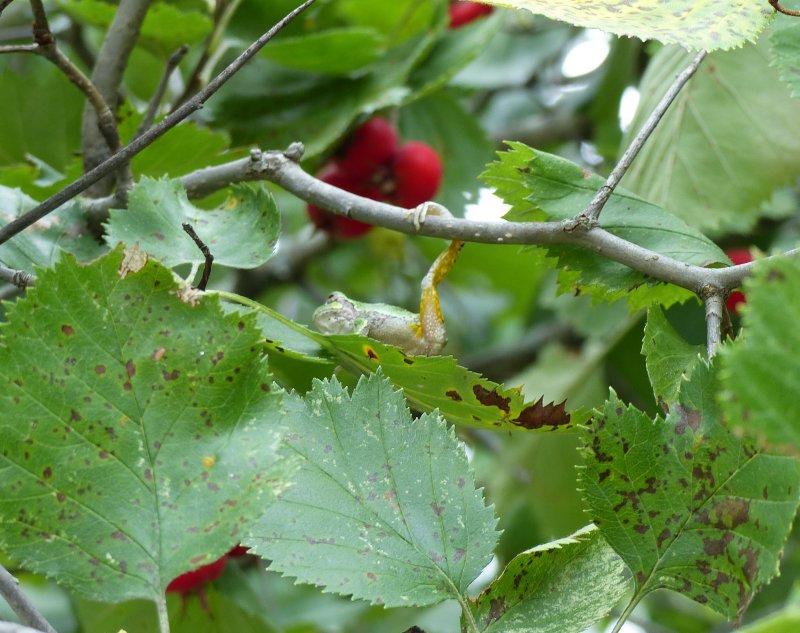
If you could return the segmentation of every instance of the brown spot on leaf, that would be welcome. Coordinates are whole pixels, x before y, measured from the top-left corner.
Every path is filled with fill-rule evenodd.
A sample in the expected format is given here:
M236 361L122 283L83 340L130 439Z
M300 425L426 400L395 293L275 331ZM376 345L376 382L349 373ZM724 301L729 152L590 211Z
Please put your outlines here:
M564 427L569 425L571 417L566 411L565 407L566 401L557 404L553 403L543 404L543 397L540 397L538 401L525 407L516 418L512 419L511 422L518 426L528 429L539 429L543 427L549 427L553 430L560 427Z
M679 420L675 427L675 432L679 435L683 435L685 432L687 427L691 428L693 432L697 432L700 426L702 419L699 411L685 407L680 404L675 404L675 410L679 416Z
M72 422L76 422L81 420L82 419L80 415L75 409L71 409L71 412L70 419Z
M733 533L727 530L720 539L703 538L703 548L705 553L710 556L716 557L722 555L726 550L733 538Z
M509 413L509 408L510 398L501 396L497 392L497 388L493 389L490 391L481 385L479 384L475 384L472 389L475 396L480 403L486 406L495 406L505 413Z
M456 390L452 389L446 392L447 396L454 401L458 402L462 401L462 397L460 395Z
M47 468L46 466L42 473L44 479L50 479L52 476L52 469L48 466Z
M62 325L61 328L62 333L63 333L68 336L73 335L75 331L73 330L75 329L68 325Z
M131 359L126 362L126 371L129 378L132 378L136 373L136 369L135 364L132 359Z
M174 369L171 373L166 371L162 372L163 377L165 381L170 381L178 379L180 375L180 371L178 369Z
M167 350L163 347L159 348L153 352L152 357L155 361L160 361L164 356Z
M370 346L364 345L363 350L365 356L372 360L380 360L379 356L375 350Z
M444 510L443 506L438 505L435 501L430 504L434 513L437 517L441 516Z
M494 622L500 619L506 611L507 609L505 598L501 597L490 599L490 607L488 617L486 624Z
M406 356L404 356L403 361L405 364L410 365L408 366L414 365L415 361L413 359Z

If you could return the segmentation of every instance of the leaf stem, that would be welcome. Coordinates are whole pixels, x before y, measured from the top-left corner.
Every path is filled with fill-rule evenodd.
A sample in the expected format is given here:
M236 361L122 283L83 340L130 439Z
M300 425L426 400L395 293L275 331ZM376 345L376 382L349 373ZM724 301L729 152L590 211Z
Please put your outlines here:
M155 599L158 616L159 628L159 633L170 633L170 628L166 597L164 594Z
M610 633L619 633L631 614L635 608L643 598L645 594L644 592L637 592L632 598L621 614L614 627Z
M632 164L634 160L663 117L667 110L683 87L694 74L707 54L706 50L701 50L692 61L675 79L665 94L648 117L621 157L604 184L598 191L587 207L573 219L574 227L581 226L590 227L596 223L603 208L608 201L612 193Z

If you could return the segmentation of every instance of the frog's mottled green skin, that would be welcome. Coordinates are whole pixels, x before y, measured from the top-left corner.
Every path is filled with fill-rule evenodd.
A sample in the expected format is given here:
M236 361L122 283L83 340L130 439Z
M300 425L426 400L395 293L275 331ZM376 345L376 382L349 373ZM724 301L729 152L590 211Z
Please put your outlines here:
M425 335L421 332L419 315L398 307L387 304L358 302L350 299L340 292L334 292L328 298L313 314L313 324L318 331L327 334L360 334L390 344L398 346L410 355L435 355L441 352L447 340L445 327L443 322Z
M453 241L445 251L438 256L421 282L420 314L387 304L358 302L350 299L340 292L333 292L324 304L313 313L313 325L323 334L359 334L399 347L411 355L439 355L448 341L438 295L438 286L452 268L463 246L462 241Z

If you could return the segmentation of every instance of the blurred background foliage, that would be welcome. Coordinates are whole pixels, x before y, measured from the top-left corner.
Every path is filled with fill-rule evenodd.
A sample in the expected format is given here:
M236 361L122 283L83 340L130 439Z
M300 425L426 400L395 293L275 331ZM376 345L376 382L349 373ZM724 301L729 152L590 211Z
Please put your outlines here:
M639 92L644 73L662 47L561 24L523 12L500 9L459 29L449 29L445 0L321 0L264 50L198 113L135 158L134 175L175 176L246 155L249 148L278 149L298 140L306 144L304 167L314 173L353 128L377 112L395 122L403 140L423 140L441 155L446 173L437 200L461 217L496 218L504 208L478 178L505 140L519 140L603 174L609 171L631 124L638 99L652 104L654 84ZM652 414L657 412L640 351L645 318L622 304L597 304L578 294L557 294L554 274L533 248L468 244L443 289L443 308L451 340L447 349L463 365L507 386L520 384L529 395L591 408L604 402L610 384L621 398ZM303 324L334 288L365 301L380 301L417 309L420 279L444 243L375 229L360 240L335 242L322 239L310 229L304 203L270 184L282 214L283 232L277 257L261 269L245 271L214 270L212 285L248 294ZM455 633L458 608L450 603L426 611L382 610L328 595L263 572L255 560L242 559L229 564L222 578L199 597L174 598L171 606L182 615L177 631L284 631L288 633L401 631L415 624L429 633ZM576 439L570 436L510 435L477 431L461 431L488 500L495 505L503 533L494 572L523 549L570 534L588 521L576 485ZM124 142L132 138L169 56L183 42L191 48L170 84L163 114L179 101L204 49L210 61L196 74L201 84L297 4L297 0L227 0L218 11L206 0L155 1L125 75L119 119ZM53 66L36 56L2 55L0 59L0 183L40 200L79 176L82 96ZM22 583L60 633L155 630L151 604L96 605L70 596L51 584L23 573ZM88 73L116 6L101 0L59 0L48 3L52 28L65 52ZM752 222L718 228L712 236L723 246L753 246L764 251L796 242L796 191L782 188ZM676 595L659 592L644 601L625 631L712 633L732 627L711 612ZM787 545L782 577L757 597L746 618L756 619L790 600L792 581L800 566L796 534ZM0 45L29 41L31 17L27 3L15 2L0 17ZM669 309L668 318L690 343L703 343L704 325L701 305L694 301ZM212 208L225 198L221 191L198 204ZM13 619L6 605L0 605L0 619Z

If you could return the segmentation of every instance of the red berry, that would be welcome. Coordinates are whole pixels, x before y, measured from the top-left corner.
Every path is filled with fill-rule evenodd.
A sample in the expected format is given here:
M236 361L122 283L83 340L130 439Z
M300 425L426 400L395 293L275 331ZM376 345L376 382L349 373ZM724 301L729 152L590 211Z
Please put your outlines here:
M438 155L434 149L425 143L413 141L408 143L401 147L397 154L393 167L395 178L395 187L394 200L399 206L411 208L430 200L434 197L439 188L442 177L442 165Z
M449 9L450 20L449 29L456 29L469 23L479 18L490 14L493 10L492 6L475 2L461 1L455 1L450 4Z
M726 250L726 254L735 265L747 263L754 260L749 249L741 248ZM729 312L734 313L738 311L739 305L746 302L746 296L740 291L737 290L730 293L726 301L726 306Z
M221 558L213 562L182 574L170 582L165 591L186 594L201 588L205 585L219 577L223 572L227 558L224 554Z
M360 179L370 178L383 165L390 161L394 156L397 150L398 140L397 134L391 123L385 119L377 117L366 122L354 130L342 156L336 161L343 172L350 176Z
M307 207L308 215L314 225L334 238L349 239L360 237L372 229L372 225L368 224L343 216L334 214L310 203ZM329 164L317 176L322 181L355 194L375 200L380 199L382 195L381 191L376 187L363 184L358 179L343 171L338 164Z

